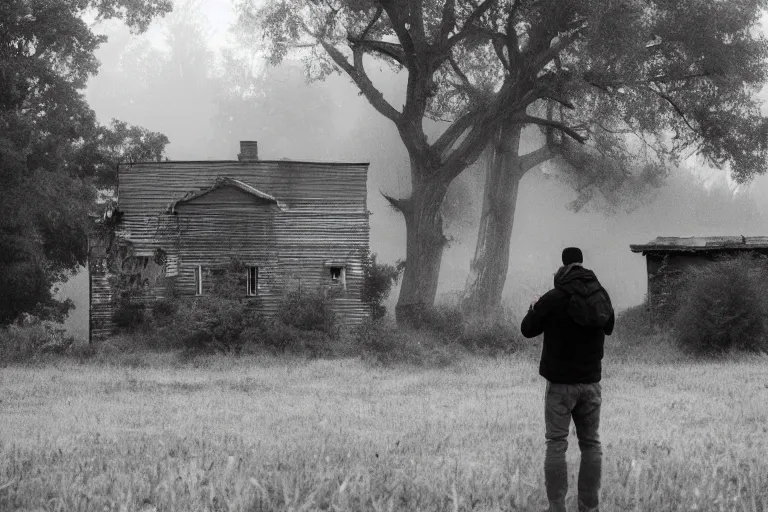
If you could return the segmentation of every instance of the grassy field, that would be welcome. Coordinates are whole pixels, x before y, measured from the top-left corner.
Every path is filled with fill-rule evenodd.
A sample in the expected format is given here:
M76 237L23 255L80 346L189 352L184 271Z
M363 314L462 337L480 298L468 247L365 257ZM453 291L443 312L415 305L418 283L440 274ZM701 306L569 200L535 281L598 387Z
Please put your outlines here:
M299 359L210 357L186 363L155 355L142 367L60 361L0 368L0 510L228 511L317 510L369 511L416 510L543 510L546 504L543 482L543 379L538 376L536 359L530 353L499 359L468 359L448 369L374 368L356 359L303 361ZM604 448L602 511L656 511L695 510L768 512L768 365L763 356L738 362L661 364L632 362L627 356L613 355L605 361L601 434ZM573 430L569 439L569 508L574 511L578 448Z

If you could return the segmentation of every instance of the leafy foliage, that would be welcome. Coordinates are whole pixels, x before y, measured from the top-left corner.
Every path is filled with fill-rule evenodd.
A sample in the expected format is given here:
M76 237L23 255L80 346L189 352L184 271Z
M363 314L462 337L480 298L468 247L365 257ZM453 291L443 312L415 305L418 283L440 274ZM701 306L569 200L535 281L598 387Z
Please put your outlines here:
M766 6L762 0L683 0L675 2L617 2L613 0L551 0L532 2L509 0L417 2L278 0L265 3L252 0L239 0L239 33L247 44L261 44L275 65L291 57L303 58L309 80L320 80L332 73L345 73L377 111L395 124L410 157L413 188L410 198L387 198L406 217L409 243L401 296L402 305L433 303L437 276L427 270L441 254L438 240L444 244L439 208L449 184L482 154L489 142L488 135L508 124L540 127L548 140L544 150L556 151L581 198L572 205L577 210L598 192L610 201L661 181L670 163L696 152L718 167L728 166L739 183L763 172L768 150L768 126L754 95L766 80L768 43L757 28ZM403 108L396 109L376 87L363 66L370 57L409 77ZM447 120L453 123L432 142L424 132L424 118Z
M264 318L258 310L258 298L245 296L245 279L247 266L235 257L211 275L212 286L209 293L201 296L187 297L176 295L171 284L169 297L149 303L142 302L140 292L130 288L116 287L116 294L120 297L116 305L116 313L113 319L120 329L118 335L128 334L138 344L157 349L186 349L190 354L220 351L238 354L260 348L279 352L296 351L313 354L328 352L324 348L337 333L336 319L327 296L320 291L287 294L280 306L276 318Z
M97 17L122 19L134 30L145 30L151 18L169 11L171 6L168 0L31 1L11 0L0 5L0 19L4 20L0 43L0 298L0 325L19 319L24 312L60 321L71 307L71 303L54 300L51 288L54 283L64 280L85 262L88 216L94 206L97 186L113 186L115 165L126 158L159 158L168 140L162 135L116 121L109 127L100 126L81 94L88 78L97 72L99 65L93 53L105 39L93 33L82 17L88 11Z
M65 329L56 328L41 322L37 322L22 327L15 325L0 327L0 365L25 362L29 361L45 353L55 353L60 354L65 352L74 344L74 338L66 335Z
M683 279L683 300L673 320L673 327L678 343L695 354L704 356L719 355L732 351L756 351L768 349L768 325L765 320L768 309L768 298L763 285L768 277L768 258L747 256L723 260L713 264L688 270Z
M279 320L286 325L291 326L303 331L319 331L330 335L334 334L337 322L329 300L321 291L317 290L312 292L293 292L288 294L281 305L278 316Z
M400 262L396 265L385 264L376 262L376 254L372 254L368 252L364 255L363 262L363 281L361 293L361 301L371 304L372 312L372 316L374 320L382 318L386 315L386 307L382 304L387 297L393 285L397 283L404 266L404 262Z
M651 335L652 331L650 325L650 313L648 303L644 303L625 309L616 315L614 333L615 336L627 341L639 341Z

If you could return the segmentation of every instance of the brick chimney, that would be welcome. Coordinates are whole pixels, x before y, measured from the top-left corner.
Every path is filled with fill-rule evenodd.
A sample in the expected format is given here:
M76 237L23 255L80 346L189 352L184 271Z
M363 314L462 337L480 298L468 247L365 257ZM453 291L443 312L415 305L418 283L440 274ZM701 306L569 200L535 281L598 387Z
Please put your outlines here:
M249 160L258 160L258 145L257 141L240 141L240 152L238 155L238 160L242 161Z

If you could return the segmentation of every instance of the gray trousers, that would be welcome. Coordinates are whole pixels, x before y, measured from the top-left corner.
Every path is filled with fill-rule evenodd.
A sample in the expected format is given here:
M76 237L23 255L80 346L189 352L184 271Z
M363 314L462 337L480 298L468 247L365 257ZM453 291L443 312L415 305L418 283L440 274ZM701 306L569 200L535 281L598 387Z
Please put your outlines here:
M565 499L568 488L566 457L570 420L574 419L581 455L578 479L578 504L579 512L598 512L601 475L602 450L599 438L599 424L601 401L601 383L579 384L560 384L547 381L545 397L546 454L545 459L545 482L550 512L566 512Z

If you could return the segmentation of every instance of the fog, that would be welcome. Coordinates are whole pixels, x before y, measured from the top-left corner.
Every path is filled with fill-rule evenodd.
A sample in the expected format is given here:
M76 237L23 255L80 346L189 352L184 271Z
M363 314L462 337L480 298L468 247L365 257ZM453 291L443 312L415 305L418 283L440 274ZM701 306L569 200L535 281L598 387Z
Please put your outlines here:
M407 196L410 184L408 158L395 127L372 108L345 76L333 75L323 82L306 84L300 64L294 63L275 68L257 68L254 79L244 82L237 68L223 64L220 57L226 41L226 25L233 20L227 1L198 1L190 13L179 12L154 23L148 34L133 36L117 24L99 24L98 29L110 37L97 54L102 63L99 74L90 80L85 96L103 124L115 118L166 134L170 140L166 155L173 160L236 159L240 140L258 140L260 158L335 161L370 162L368 188L372 250L384 263L405 257L405 228L401 215L389 208L379 191L398 197ZM629 252L629 244L646 242L657 236L762 235L768 233L768 216L761 206L768 197L768 177L759 177L749 185L736 188L723 171L711 169L691 158L684 168L674 171L665 186L632 211L609 214L593 206L575 214L566 207L577 195L564 183L548 175L550 163L526 174L519 191L505 298L518 309L550 288L563 246L581 246L586 267L595 270L619 310L641 303L647 288L644 257ZM460 177L451 193L463 214L450 216L446 231L452 240L444 255L438 294L445 299L462 290L474 249L477 220L482 199L482 162ZM88 282L83 273L63 285L61 294L75 300L76 308L67 321L67 328L79 337L87 337ZM401 106L405 80L370 62L369 71L382 91L395 106ZM232 85L251 87L245 100L232 96ZM534 135L525 140L529 149L535 149L537 142ZM397 300L397 288L390 295L390 306ZM430 126L432 136L444 127ZM192 25L202 30L177 30Z

